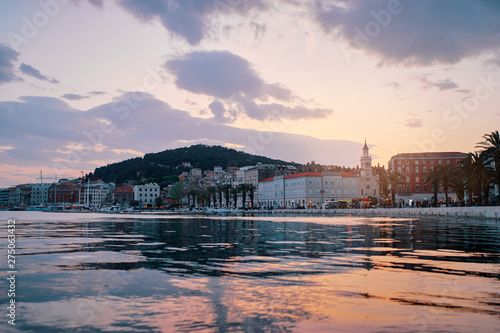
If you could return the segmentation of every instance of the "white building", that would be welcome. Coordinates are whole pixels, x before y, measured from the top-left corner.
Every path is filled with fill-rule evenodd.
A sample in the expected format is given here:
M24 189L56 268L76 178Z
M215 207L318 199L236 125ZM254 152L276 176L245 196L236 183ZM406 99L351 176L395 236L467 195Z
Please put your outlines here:
M136 185L133 187L134 193L134 200L140 202L141 205L145 205L149 204L153 205L155 204L155 200L159 195L160 197L160 187L158 184L154 183L149 183L151 184L140 185Z
M114 191L115 187L115 183L105 183L100 180L99 181L93 182L89 184L83 184L83 191L81 191L80 201L83 205L91 207L100 207L107 203L107 202L111 201L112 192Z
M48 193L49 189L52 184L50 183L34 183L36 184L31 184L32 193L31 194L31 204L34 205L47 205L48 203Z
M359 196L359 178L351 173L343 172L305 172L303 173L272 177L259 182L258 201L260 206L266 208L274 208L281 207L294 208L300 206L307 207L321 207L322 202L336 200L344 200L349 201Z
M195 168L191 169L191 176L199 178L203 177L202 176L202 170L199 168Z

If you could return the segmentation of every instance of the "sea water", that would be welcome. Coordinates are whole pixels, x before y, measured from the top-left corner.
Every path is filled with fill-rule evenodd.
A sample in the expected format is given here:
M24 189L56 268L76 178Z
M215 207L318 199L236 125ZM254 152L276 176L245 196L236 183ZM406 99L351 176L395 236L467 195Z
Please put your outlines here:
M370 332L498 332L500 327L500 227L499 221L449 218L391 218L283 216L228 217L146 214L128 215L28 212L0 212L3 234L0 238L0 272L2 279L0 298L2 309L0 332L316 332L355 331ZM8 235L7 222L15 219L15 326L9 323L9 268L7 264Z

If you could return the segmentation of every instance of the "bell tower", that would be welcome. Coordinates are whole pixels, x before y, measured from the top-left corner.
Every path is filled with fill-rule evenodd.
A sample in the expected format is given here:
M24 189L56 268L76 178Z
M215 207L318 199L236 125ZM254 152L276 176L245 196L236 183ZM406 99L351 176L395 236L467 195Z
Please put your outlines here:
M360 168L365 171L371 171L372 165L372 160L370 155L369 154L369 148L368 148L366 143L366 139L365 138L365 143L363 149L363 153L360 160Z

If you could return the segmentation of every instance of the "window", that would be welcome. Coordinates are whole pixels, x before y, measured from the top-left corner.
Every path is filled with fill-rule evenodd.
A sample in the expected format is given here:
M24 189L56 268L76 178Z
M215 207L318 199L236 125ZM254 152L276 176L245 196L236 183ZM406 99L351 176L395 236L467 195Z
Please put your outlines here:
M401 167L398 167L398 173L401 173L402 171Z
M450 160L446 160L446 164L449 165L450 164Z
M312 189L309 189L309 195L312 195Z
M420 185L416 185L416 193L420 193L419 186Z
M431 164L433 165L434 164L434 160L431 160Z
M399 159L398 161L398 165L401 165L401 161Z
M415 160L415 165L418 165L419 163L419 161L417 160Z
M440 165L442 165L442 160L439 160L438 163Z
M427 161L425 160L423 160L423 164L425 165Z
M425 173L427 169L426 168L424 165L423 170L424 174Z
M415 172L418 173L419 171L419 167L415 167Z
M415 177L415 182L417 183L421 182L420 181L419 177Z
M410 172L410 171L409 167L406 167L406 174L409 174Z

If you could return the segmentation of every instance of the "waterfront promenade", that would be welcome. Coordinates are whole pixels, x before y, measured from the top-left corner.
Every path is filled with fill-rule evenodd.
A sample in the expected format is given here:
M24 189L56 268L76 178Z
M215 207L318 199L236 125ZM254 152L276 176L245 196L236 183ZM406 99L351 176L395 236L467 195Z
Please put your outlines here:
M285 210L277 209L272 211L273 213L282 214L317 214L340 215L367 216L380 216L403 217L426 216L438 216L461 217L465 217L500 219L500 206L482 206L478 207L443 207L421 208L386 208L364 209L316 209L294 210L289 209Z

